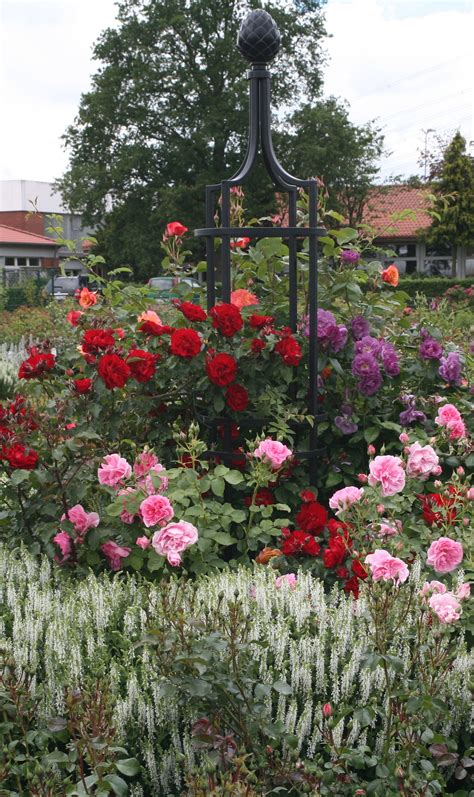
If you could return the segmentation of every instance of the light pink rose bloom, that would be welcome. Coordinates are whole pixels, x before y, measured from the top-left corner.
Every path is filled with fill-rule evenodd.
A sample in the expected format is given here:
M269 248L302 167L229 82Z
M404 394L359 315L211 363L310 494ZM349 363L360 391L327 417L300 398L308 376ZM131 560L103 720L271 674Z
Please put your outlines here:
M132 513L128 511L127 506L126 499L123 502L123 509L120 516L121 521L129 525L132 524L139 515ZM129 487L118 490L118 494L120 496L134 495L138 492L132 487Z
M280 576L275 579L275 587L280 590L282 586L287 585L291 589L295 589L297 581L297 577L295 573L285 574Z
M430 607L435 613L442 624L449 624L458 620L461 615L461 606L455 596L452 592L446 592L433 594L428 602Z
M188 522L183 521L170 523L160 530L154 533L152 540L152 545L154 549L158 554L166 557L170 565L177 566L181 564L181 553L190 546L196 543L198 536L198 532L195 526Z
M98 479L100 484L114 487L123 480L130 477L132 470L130 464L118 454L111 454L105 456L101 465L98 470Z
M461 562L463 558L463 549L462 544L447 537L442 537L431 544L427 552L427 564L433 567L436 572L445 573L453 571Z
M66 531L60 531L53 537L53 541L60 549L63 557L63 561L70 557L73 549L73 544L72 540L69 536Z
M434 472L439 463L439 457L430 445L421 446L419 442L414 442L409 448L409 452L406 471L408 476L418 478L422 480L426 480L430 474Z
M384 580L385 581L392 581L397 585L405 582L409 575L408 567L402 560L392 556L389 552L383 549L376 549L373 554L370 554L365 557L365 563L369 564L372 576L374 581Z
M405 472L402 467L402 460L398 457L388 455L376 456L369 464L369 469L370 473L368 482L370 486L375 486L380 482L382 495L387 496L393 495L402 491L405 485Z
M67 513L67 519L66 514L62 514L61 521L68 520L73 524L76 532L79 537L83 536L91 528L99 526L100 519L99 515L94 512L87 513L82 506L79 504L70 508Z
M112 540L108 540L100 546L100 549L105 556L108 564L111 570L116 571L120 570L122 566L122 559L126 558L131 552L131 548L120 546Z
M420 594L423 596L425 596L431 593L439 593L443 594L447 591L447 587L443 583L435 580L429 582L425 582L422 587Z
M144 524L148 528L157 525L163 525L170 521L174 514L174 511L168 499L161 495L152 495L143 500L140 506L140 511Z
M474 487L471 487L467 492L467 499L471 501L474 501Z
M466 428L464 422L461 420L457 421L451 421L445 426L450 433L450 439L454 440L462 438L466 436Z
M146 476L141 486L143 486L148 494L148 495L152 495L158 492L163 492L167 489L169 482L168 478L160 473L165 471L165 469L161 463L158 463L152 467ZM154 480L151 475L156 475ZM159 479L155 479L158 474ZM156 482L158 486L154 486Z
M364 488L358 488L353 486L349 486L336 491L329 500L329 507L334 510L336 515L338 515L349 508L353 504L361 500L364 493Z
M151 545L151 541L148 537L144 536L143 536L136 538L136 545L145 550Z
M455 595L458 600L462 600L466 599L470 597L471 591L470 585L469 583L465 582L457 589Z
M260 443L258 447L255 450L253 455L267 462L273 470L279 469L286 460L292 457L292 451L286 446L280 442L270 439L266 439Z
M149 451L143 451L136 459L133 468L133 472L137 477L141 477L147 474L151 469L153 467L158 464L158 459L155 454Z
M402 532L402 522L396 519L393 523L381 522L379 526L378 536L382 538L386 538L394 536Z
M400 442L404 443L404 444L409 442L409 436L407 433L403 432L399 435L399 438Z
M438 414L435 419L435 423L440 426L447 426L449 422L457 421L455 422L462 421L462 417L460 413L454 405L450 404L446 404L438 409Z

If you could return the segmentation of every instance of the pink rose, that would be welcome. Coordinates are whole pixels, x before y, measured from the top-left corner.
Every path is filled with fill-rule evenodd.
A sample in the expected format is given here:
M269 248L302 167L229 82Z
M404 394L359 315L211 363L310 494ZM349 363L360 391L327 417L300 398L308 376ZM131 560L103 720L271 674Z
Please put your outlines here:
M334 510L337 515L346 510L353 504L360 501L364 493L364 488L358 488L351 486L336 491L330 498L329 503L330 508Z
M61 521L68 520L73 524L76 532L79 537L83 536L90 528L99 526L100 518L98 514L94 512L87 513L81 505L77 504L69 509L67 513L67 519L65 514L61 515Z
M440 426L447 426L449 422L457 421L455 422L462 421L462 417L460 413L454 405L450 404L446 404L438 409L438 414L435 419L435 423Z
M288 588L292 589L296 588L297 578L296 574L292 573L288 573L278 577L275 580L275 587L280 590L282 586L286 585Z
M152 495L158 492L163 492L167 489L169 482L168 478L164 475L160 474L166 470L161 463L158 463L152 467L141 485L144 487L148 495Z
M409 442L409 436L407 433L403 432L399 435L399 438L400 442L404 443L404 444Z
M266 439L260 443L254 452L254 456L268 462L272 470L276 470L280 468L284 461L292 457L292 451L281 442L270 439Z
M378 549L365 557L365 563L369 564L372 576L374 581L384 580L385 581L392 581L397 585L405 582L408 577L409 573L407 565L400 559L391 556L389 552L383 549Z
M474 501L474 487L472 487L468 489L467 494L467 499L471 501Z
M384 538L391 537L401 533L402 529L402 525L401 521L397 520L393 524L385 522L380 522L378 533L378 537Z
M157 525L163 525L170 521L174 514L174 511L168 499L161 495L151 495L142 501L140 505L140 511L144 524L148 528Z
M376 456L369 464L369 485L374 486L380 483L382 495L386 496L390 496L402 491L405 485L405 472L402 467L402 462L400 458L389 455Z
M449 422L446 426L447 429L450 433L450 439L454 440L462 438L466 436L466 428L464 423L461 419L460 421L453 421Z
M130 464L118 454L111 454L105 456L101 465L98 470L98 477L99 483L105 485L113 487L123 480L130 477L132 470Z
M418 478L422 480L426 480L430 474L434 472L440 462L438 456L431 445L421 446L419 442L414 442L409 448L409 452L406 471L408 476Z
M447 590L446 586L443 583L436 580L429 582L425 582L422 587L420 594L423 596L425 596L431 593L439 593L441 594L446 592Z
M66 531L60 531L53 537L53 541L60 549L61 553L63 557L63 562L69 558L73 550L73 544L72 540L69 536Z
M452 592L447 592L443 593L436 593L432 595L428 602L430 607L435 613L442 624L447 624L455 622L460 618L461 612L461 608L460 604Z
M127 524L132 524L139 515L129 512L129 506L125 497L122 504L123 508L120 517L121 521ZM137 494L137 491L132 487L127 487L118 491L118 496L133 496Z
M136 539L136 545L145 550L151 545L151 540L145 536L141 536Z
M455 595L458 600L463 600L468 598L469 597L471 593L470 584L466 582L466 583L461 584L459 588L456 591Z
M442 537L431 544L427 552L427 564L433 567L436 572L445 573L451 572L459 565L463 558L463 549L462 544L447 537Z
M155 454L149 451L142 451L135 461L133 468L133 471L136 476L139 477L145 476L154 466L158 464L158 459Z
M100 549L105 556L108 564L111 570L116 571L120 570L122 566L122 559L126 558L131 552L131 548L120 546L112 540L108 540L100 546Z
M181 553L196 542L198 538L198 530L190 523L183 520L178 522L170 523L160 530L154 533L152 540L152 545L154 549L158 554L166 557L170 565L177 566L181 563Z

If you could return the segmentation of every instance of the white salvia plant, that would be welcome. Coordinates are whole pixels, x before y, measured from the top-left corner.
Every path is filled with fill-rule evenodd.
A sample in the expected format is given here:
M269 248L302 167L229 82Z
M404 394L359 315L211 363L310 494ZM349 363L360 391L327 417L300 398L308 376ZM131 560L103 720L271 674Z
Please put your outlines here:
M103 677L115 700L115 720L119 741L140 759L147 773L147 782L158 796L182 786L183 756L190 765L199 760L199 753L193 750L190 727L196 717L191 706L183 707L175 696L161 691L163 677L158 671L154 648L137 644L150 629L166 632L170 624L161 599L163 584L140 584L132 577L90 576L83 581L68 581L44 559L31 557L26 551L9 553L0 548L0 600L2 604L0 648L13 660L19 672L26 667L36 678L40 714L44 718L64 711L64 690L79 687L87 679ZM297 738L297 754L312 759L321 747L322 704L351 705L352 712L333 728L334 741L361 747L367 744L377 747L384 721L377 714L369 727L361 729L352 716L356 709L386 704L384 672L379 665L372 670L363 666L363 653L370 647L371 627L363 589L358 602L336 590L325 596L322 583L307 573L299 573L295 588L275 588L275 572L260 566L253 571L248 569L228 570L190 582L173 580L165 586L169 607L176 605L185 617L215 623L235 599L241 604L243 615L250 618L250 637L260 643L250 646L262 682L286 681L293 688L290 696L273 691L268 701L274 722L280 720ZM437 695L450 707L438 732L456 731L469 725L470 704L469 681L473 670L474 653L461 641L448 678L441 678ZM403 619L390 652L403 660L403 670L397 674L397 687L409 686L409 667L417 617L415 609ZM412 568L412 585L418 590L424 580L416 563ZM167 738L166 749L159 748L162 738ZM110 645L117 638L122 643Z

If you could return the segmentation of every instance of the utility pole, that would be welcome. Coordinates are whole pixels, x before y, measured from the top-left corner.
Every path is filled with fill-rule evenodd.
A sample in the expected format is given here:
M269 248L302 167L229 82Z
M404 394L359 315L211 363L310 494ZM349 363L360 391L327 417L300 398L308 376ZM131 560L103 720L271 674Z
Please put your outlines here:
M424 151L424 158L423 156L424 164L424 182L428 181L427 180L427 174L428 154L427 143L429 134L435 132L435 130L431 128L425 129L421 129L425 136Z

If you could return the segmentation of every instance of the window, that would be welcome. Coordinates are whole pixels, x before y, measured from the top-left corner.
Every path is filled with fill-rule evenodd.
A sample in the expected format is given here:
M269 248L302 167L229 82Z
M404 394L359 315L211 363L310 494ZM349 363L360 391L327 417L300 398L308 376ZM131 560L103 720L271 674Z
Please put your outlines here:
M7 266L11 267L16 265L15 262L15 258L13 257L5 257L5 266Z
M5 256L5 267L12 268L37 268L37 269L41 267L41 258L37 257L21 257Z

